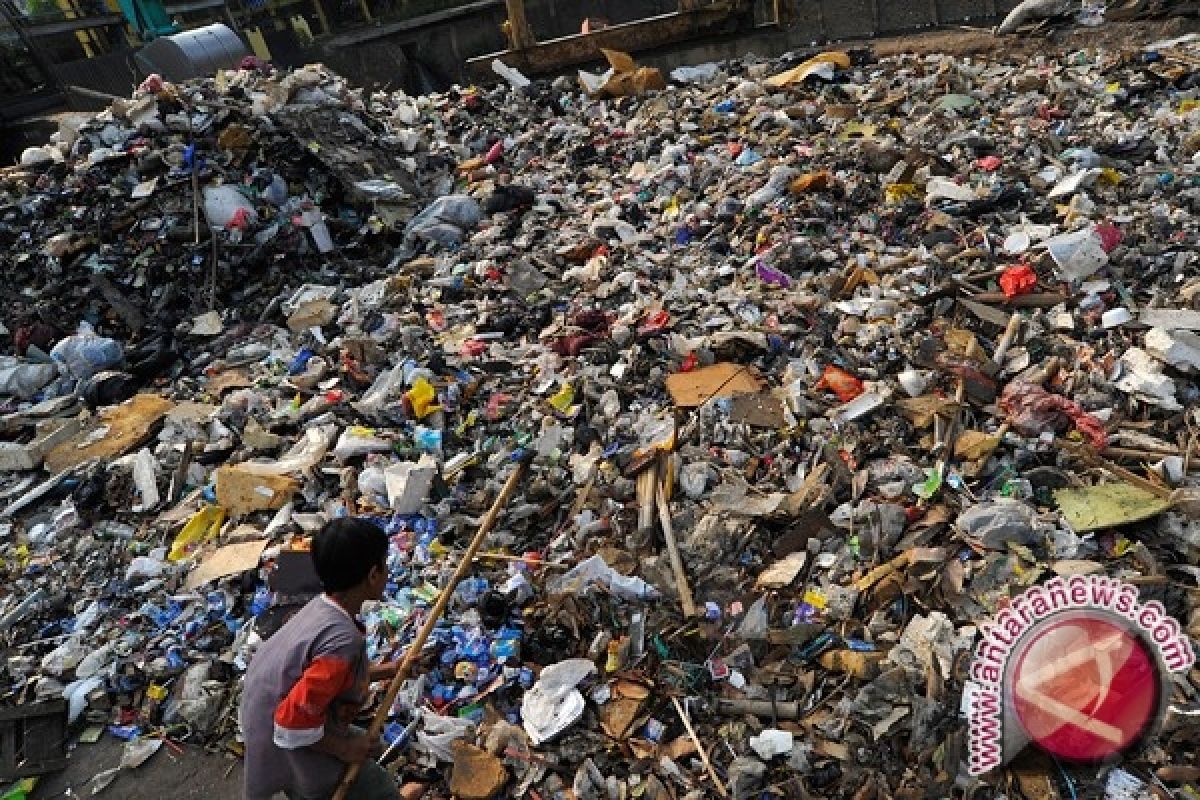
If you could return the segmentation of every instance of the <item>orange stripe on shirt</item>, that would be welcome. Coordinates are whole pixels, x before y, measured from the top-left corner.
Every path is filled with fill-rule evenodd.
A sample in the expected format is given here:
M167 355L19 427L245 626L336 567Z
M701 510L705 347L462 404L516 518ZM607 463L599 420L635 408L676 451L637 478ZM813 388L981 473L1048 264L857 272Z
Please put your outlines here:
M310 730L324 726L329 705L339 695L351 687L354 682L354 669L350 662L332 656L320 656L312 661L284 699L277 706L274 716L275 726L289 730Z

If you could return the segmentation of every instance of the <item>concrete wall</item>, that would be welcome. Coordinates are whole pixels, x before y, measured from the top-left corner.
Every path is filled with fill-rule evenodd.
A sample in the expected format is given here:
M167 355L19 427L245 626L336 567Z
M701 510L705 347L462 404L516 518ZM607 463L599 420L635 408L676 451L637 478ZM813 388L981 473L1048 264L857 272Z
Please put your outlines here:
M750 51L766 57L831 41L866 38L945 25L979 21L1007 13L1019 0L797 0L798 15L794 25L786 31L762 28L737 37L675 45L654 53L640 54L640 60L662 67L735 57ZM503 2L498 0L468 14L423 25L412 22L344 34L319 45L311 59L323 61L360 84L400 86L412 92L421 90L422 71L443 86L453 82L467 83L464 62L470 58L506 48L500 27L506 16ZM538 39L542 40L578 33L584 17L602 17L615 24L676 10L675 0L526 0L527 17ZM757 0L765 8L770 0ZM760 19L766 9L758 9Z

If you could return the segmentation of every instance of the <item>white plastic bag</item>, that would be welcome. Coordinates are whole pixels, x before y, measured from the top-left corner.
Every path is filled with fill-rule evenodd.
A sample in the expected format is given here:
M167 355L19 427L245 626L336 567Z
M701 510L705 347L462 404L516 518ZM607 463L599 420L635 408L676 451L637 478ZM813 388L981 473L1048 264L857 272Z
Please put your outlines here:
M205 217L211 229L227 229L241 210L245 213L247 222L251 225L257 224L258 216L251 200L244 195L235 187L226 185L211 187L206 187L203 192L204 210Z
M53 364L25 362L15 357L7 356L0 356L0 395L16 397L21 400L30 400L42 389L59 376L58 368Z
M597 672L595 664L587 659L570 659L545 667L534 686L522 698L521 714L524 727L535 746L542 744L567 728L582 715L585 708L585 701L577 686L588 677Z
M659 590L636 576L625 576L612 569L600 555L594 555L566 573L551 586L554 593L581 593L591 586L601 584L619 598L630 601L643 601L657 599L660 595Z

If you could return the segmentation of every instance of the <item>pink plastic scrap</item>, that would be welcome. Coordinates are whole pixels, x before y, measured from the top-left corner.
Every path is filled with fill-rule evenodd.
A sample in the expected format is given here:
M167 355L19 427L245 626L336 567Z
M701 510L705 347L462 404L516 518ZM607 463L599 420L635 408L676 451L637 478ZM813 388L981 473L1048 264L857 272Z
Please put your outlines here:
M1087 412L1077 403L1062 396L1047 391L1037 383L1011 382L1003 389L997 404L1009 417L1015 430L1024 435L1035 436L1047 432L1061 433L1072 426L1097 450L1103 450L1107 444L1107 436L1101 421Z

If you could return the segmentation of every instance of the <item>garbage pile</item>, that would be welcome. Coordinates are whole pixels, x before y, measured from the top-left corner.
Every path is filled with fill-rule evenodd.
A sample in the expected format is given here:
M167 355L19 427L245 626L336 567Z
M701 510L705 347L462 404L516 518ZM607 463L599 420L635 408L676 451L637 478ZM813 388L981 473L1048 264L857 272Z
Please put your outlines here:
M1113 767L1079 766L1029 754L984 779L968 775L964 688L974 642L1013 595L1055 576L1106 575L1134 582L1194 637L1198 631L1200 282L1193 211L1200 196L1200 43L1187 39L1132 50L984 60L839 52L678 68L662 91L654 80L607 82L606 98L588 96L572 78L532 82L507 67L505 85L418 98L358 92L318 66L279 75L258 64L178 87L157 80L3 172L2 233L8 267L2 500L4 703L19 709L64 700L77 739L128 738L134 767L164 741L190 740L237 752L238 682L258 644L318 590L304 539L340 514L374 519L391 536L387 600L366 613L371 657L397 658L433 605L486 512L523 456L533 462L402 690L385 726L386 764L403 781L460 797L1147 797L1200 792L1194 747L1195 671L1168 685L1168 726Z

